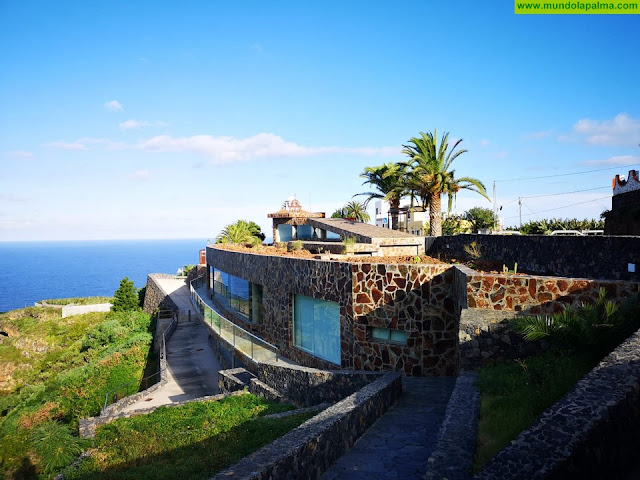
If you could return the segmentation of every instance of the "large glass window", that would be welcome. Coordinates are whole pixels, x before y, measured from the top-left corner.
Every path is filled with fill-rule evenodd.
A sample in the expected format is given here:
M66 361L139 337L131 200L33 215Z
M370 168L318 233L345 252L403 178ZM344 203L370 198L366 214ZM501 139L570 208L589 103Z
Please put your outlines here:
M280 242L288 242L292 240L293 238L292 226L287 224L280 224L277 228Z
M244 279L229 274L218 269L214 269L213 282L213 287L215 298L222 303L236 311L249 320L255 323L261 322L262 299L262 286L258 284L254 284Z
M334 302L326 301L300 295L294 295L293 299L294 305L294 317L293 322L294 332L293 339L294 345L307 351L313 355L331 362L340 366L340 312L339 305Z

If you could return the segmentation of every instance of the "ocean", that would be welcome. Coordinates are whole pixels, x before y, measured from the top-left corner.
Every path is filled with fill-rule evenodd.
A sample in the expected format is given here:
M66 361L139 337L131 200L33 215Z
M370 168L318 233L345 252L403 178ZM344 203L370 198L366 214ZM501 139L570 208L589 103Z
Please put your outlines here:
M148 273L166 273L175 274L177 270L187 264L197 264L199 260L199 250L206 247L206 239L186 239L182 240L128 240L29 242L0 242L0 312L31 306L42 299L94 296L111 296L119 286L120 280L126 276L138 287L144 287Z

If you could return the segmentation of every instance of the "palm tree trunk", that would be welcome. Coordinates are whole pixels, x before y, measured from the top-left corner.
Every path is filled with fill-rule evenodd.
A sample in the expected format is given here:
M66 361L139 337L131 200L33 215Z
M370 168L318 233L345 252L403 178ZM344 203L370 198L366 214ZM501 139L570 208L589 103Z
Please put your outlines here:
M399 207L399 201L394 201L390 203L390 208L389 212L391 217L391 224L392 230L398 230L399 226L398 227Z
M442 236L442 225L441 202L441 197L439 192L437 193L430 193L429 209L430 225L430 236Z

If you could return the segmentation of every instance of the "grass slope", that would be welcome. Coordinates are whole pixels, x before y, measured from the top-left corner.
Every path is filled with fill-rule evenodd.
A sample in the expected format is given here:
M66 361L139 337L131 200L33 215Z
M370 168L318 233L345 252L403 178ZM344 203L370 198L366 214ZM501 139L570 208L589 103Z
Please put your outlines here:
M292 409L291 405L275 404L250 394L228 398L218 402L197 402L178 407L162 407L148 415L120 419L99 429L89 458L80 464L79 468L70 467L63 472L68 480L151 479L156 480L182 478L187 479L206 479L299 425L315 414L299 414L279 419L257 418L266 415Z
M477 387L481 394L481 398L476 449L473 470L477 471L512 439L532 424L546 409L552 405L571 389L579 379L592 369L595 363L580 356L574 356L549 353L512 363L488 365L480 370Z
M148 357L152 339L150 316L140 312L123 314L93 313L61 319L60 310L51 308L27 308L0 314L0 329L10 336L0 338L0 477L12 479L50 477L76 455L83 445L76 435L79 418L98 414L105 394L123 383L141 378Z

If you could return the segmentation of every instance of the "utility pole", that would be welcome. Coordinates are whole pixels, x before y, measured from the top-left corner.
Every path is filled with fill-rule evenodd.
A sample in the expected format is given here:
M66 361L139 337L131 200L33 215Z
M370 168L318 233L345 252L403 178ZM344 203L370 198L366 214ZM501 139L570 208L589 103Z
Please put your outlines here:
M494 179L493 184L493 209L494 217L495 217L497 213L497 209L496 190L496 183Z
M521 214L522 206L522 197L518 197L519 213L519 228L522 228L522 212Z
M498 230L497 211L496 189L496 182L494 179L493 184L493 214L494 230L496 231Z

